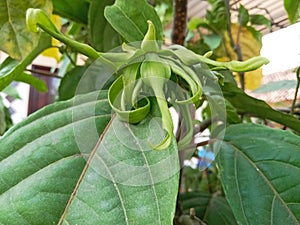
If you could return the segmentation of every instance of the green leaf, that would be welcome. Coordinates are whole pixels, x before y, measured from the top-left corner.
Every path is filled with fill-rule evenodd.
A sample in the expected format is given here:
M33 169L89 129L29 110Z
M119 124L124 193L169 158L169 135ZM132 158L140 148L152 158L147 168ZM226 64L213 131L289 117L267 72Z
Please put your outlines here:
M299 194L300 182L300 137L286 131L272 129L265 126L250 124L229 125L224 139L221 143L221 148L217 156L217 164L224 189L226 195L230 205L239 224L267 224L279 225L286 224L291 225L293 224L298 225L300 222L300 198Z
M259 100L248 95L241 89L234 84L225 82L223 86L221 86L223 93L224 97L237 109L239 113L245 114L249 114L252 116L256 116L263 119L268 119L277 122L290 128L300 133L300 121L296 118L288 114L283 113L275 110L268 105L268 104L261 100Z
M15 87L11 85L10 85L6 87L2 92L9 96L10 96L16 99L21 99L21 98L16 88L17 87Z
M249 14L247 9L241 4L240 5L238 16L238 21L241 26L246 26L249 21Z
M0 215L0 223L14 225L26 224L35 225L52 225L57 223L77 182L86 162L84 158L93 148L96 144L99 137L109 121L111 116L111 109L106 99L108 95L104 92L100 93L98 92L80 96L69 101L61 102L52 104L33 114L26 119L9 130L5 134L0 140ZM74 131L79 132L87 138L87 144L85 149L80 149L77 141L78 137ZM97 133L92 137L92 129L94 125ZM76 111L77 118L72 117Z
M282 90L295 89L297 84L297 81L295 80L283 80L279 81L271 82L261 86L253 91L255 93L266 93L274 91Z
M59 100L67 100L75 96L76 91L78 84L79 83L87 68L84 66L76 66L65 74L61 81L58 91L59 95Z
M210 225L233 225L237 224L235 218L231 209L226 199L222 196L214 195L204 192L187 192L189 193L184 193L180 195L180 204L182 208L184 213L189 214L189 209L194 208L196 212L196 216L201 219L205 222Z
M209 34L211 35L203 35L204 43L208 45L212 51L213 50L220 46L222 40L222 36L214 34Z
M20 62L9 57L1 64L0 69L0 91L10 84L13 80L17 80L20 76L22 76L23 72L26 68L42 51L51 46L51 37L44 33L43 32L40 38L39 43L34 49L33 49L29 55Z
M26 73L22 73L14 80L18 81L23 82L28 84L35 88L37 91L42 92L47 92L48 90L46 83L43 80L39 79L32 75Z
M6 130L7 126L5 116L5 106L4 106L2 97L0 95L0 137Z
M188 22L188 29L190 30L194 30L200 27L202 27L206 28L211 29L209 24L208 21L202 18L198 18L195 17L191 18Z
M93 47L98 51L102 52L106 52L112 49L121 45L123 41L122 40L121 36L116 32L108 22L104 16L104 9L105 7L114 3L114 0L104 0L106 1L93 0L91 3L89 10L88 24L89 30L89 35L92 46Z
M299 17L300 15L300 0L284 0L284 7L288 15L288 17L291 23L295 23Z
M271 21L264 16L265 15L257 14L253 14L255 15L250 15L250 20L251 24L258 25L264 25L271 30L272 26L272 25Z
M90 65L81 66L77 66L72 69L65 74L61 81L58 92L59 92L59 100L66 100L71 98L75 95L88 93L94 91L107 89L115 79L116 68L110 63L106 60L99 58Z
M131 125L125 122L121 122L118 117L114 117L101 137L91 156L87 165L70 200L65 212L61 219L59 224L160 224L172 224L175 209L178 184L178 170L179 172L177 145L174 138L168 149L161 151L153 150L148 143L153 143L154 139L159 143L162 135L164 132L159 121L161 116L157 105L153 100L152 105L152 110L143 122L137 125Z
M53 2L53 13L65 18L84 24L88 24L88 13L89 7L90 5L88 1L84 0L52 0ZM31 7L34 8L38 8L36 7Z
M112 26L121 36L125 38L125 40L129 42L142 41L147 31L148 26L147 21L151 20L155 27L156 31L156 40L163 40L163 30L162 25L158 16L154 8L147 3L146 0L129 0L131 1L116 0L114 5L106 7L104 14L106 18Z
M1 30L0 35L0 50L4 51L13 58L18 60L25 59L37 45L39 39L39 35L35 33L30 32L27 28L25 18L27 8L39 8L43 10L48 14L51 14L52 10L52 1L48 0L37 0L33 1L29 0L20 1L12 0L2 0L0 3L0 12L1 10L0 25Z

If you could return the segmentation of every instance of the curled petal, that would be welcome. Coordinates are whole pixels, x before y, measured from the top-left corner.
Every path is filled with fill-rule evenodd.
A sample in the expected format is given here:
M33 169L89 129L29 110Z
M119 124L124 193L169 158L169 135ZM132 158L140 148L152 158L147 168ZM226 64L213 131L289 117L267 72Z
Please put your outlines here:
M185 70L189 69L186 67L185 69L181 66L172 60L168 60L168 62L170 65L172 71L178 76L185 80L189 86L190 89L192 93L192 96L189 98L185 100L176 100L177 103L181 104L185 104L196 103L200 98L202 94L202 88L201 83L199 79L192 69L188 70L188 72ZM196 80L196 81L194 80L195 78Z
M131 123L137 123L144 119L146 117L150 110L150 102L148 98L143 96L142 97L138 104L134 105L136 107L131 110L122 110L121 105L121 99L122 93L124 89L123 82L123 76L120 76L120 77L116 79L112 85L110 87L108 93L108 99L110 104L112 108L117 114L120 119L120 120Z

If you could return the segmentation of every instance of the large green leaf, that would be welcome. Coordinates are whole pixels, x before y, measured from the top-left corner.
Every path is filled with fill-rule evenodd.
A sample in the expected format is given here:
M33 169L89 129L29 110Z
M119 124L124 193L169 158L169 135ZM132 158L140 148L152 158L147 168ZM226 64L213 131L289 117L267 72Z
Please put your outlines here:
M106 1L93 0L89 9L89 15L88 19L89 33L90 40L92 45L97 51L106 52L112 49L121 45L122 43L122 39L121 37L113 28L108 22L104 16L104 10L106 6L111 5L113 4L115 0L104 0Z
M121 35L129 42L142 41L147 31L148 25L146 20L151 20L155 26L156 32L156 36L157 40L163 40L163 32L162 25L158 16L154 8L147 3L146 0L129 0L131 1L116 0L114 5L106 7L105 12L105 17L116 31Z
M26 68L42 51L51 46L51 37L44 33L42 33L37 46L21 61L20 62L16 60L9 57L0 65L0 91L2 90L6 87L14 80L26 81L31 82L35 82L32 84L42 85L42 84L32 79L29 80L28 78L23 72ZM44 88L40 86L44 91L46 87L44 85Z
M184 193L180 195L180 204L185 214L189 214L190 208L194 208L196 212L196 216L201 219L205 222L210 225L235 225L237 224L232 211L227 201L223 196L215 195L203 192L187 192L189 193Z
M118 117L114 117L103 134L91 155L87 165L70 200L65 212L59 224L83 224L87 225L102 224L151 224L171 225L175 211L176 200L178 185L178 174L179 168L177 147L174 137L171 144L167 149L160 151L154 150L150 147L150 143L160 143L164 135L164 131L161 126L161 121L157 104L152 100L152 111L139 125L131 125L125 122L121 122Z
M288 15L288 17L291 23L295 23L299 17L300 15L300 0L284 0L284 6L286 11Z
M30 32L27 28L25 19L26 13L27 8L38 8L42 9L49 14L52 12L52 0L34 0L36 1L28 0L0 0L0 10L1 14L0 19L0 49L10 55L12 58L20 60L25 58L33 49L37 45L39 38L39 34Z
M257 117L274 121L286 126L300 133L300 120L288 114L283 113L275 110L268 105L268 104L261 100L259 100L248 95L241 89L234 84L225 82L223 86L221 87L223 92L224 97L237 109L239 113Z
M221 149L217 156L217 163L224 190L230 205L239 224L248 225L248 224L273 225L300 225L300 197L299 193L300 189L300 137L286 131L272 129L264 126L252 124L240 124L229 126L224 139L221 143Z
M73 100L53 104L44 108L26 119L9 130L5 134L0 140L0 224L18 225L23 224L38 225L57 224L58 221L77 182L86 162L84 152L89 153L97 142L97 140L109 121L111 116L111 110L106 98L107 98L106 91L98 95L98 93L94 93L78 96L75 104ZM79 149L75 130L89 136L92 125L96 126L97 133L95 138L87 138L90 143L85 149ZM76 119L73 116L75 111L77 115Z
M88 18L89 2L85 0L52 0L53 2L53 12L65 18L70 19L76 22L87 24L88 20Z

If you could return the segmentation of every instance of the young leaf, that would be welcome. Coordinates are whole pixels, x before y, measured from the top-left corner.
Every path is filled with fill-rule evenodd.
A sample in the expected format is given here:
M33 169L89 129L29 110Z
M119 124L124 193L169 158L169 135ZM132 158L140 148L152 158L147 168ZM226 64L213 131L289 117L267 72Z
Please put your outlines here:
M148 138L160 139L164 132L159 122L160 114L157 104L152 102L152 110L143 122L137 125L131 125L125 122L121 122L118 117L114 117L109 124L99 140L92 153L61 219L59 224L86 224L86 220L91 224L172 224L175 209L178 184L178 170L179 172L177 145L173 137L171 145L165 151L156 151L150 147L149 142L154 143Z
M238 21L241 26L247 26L247 24L249 21L249 14L247 9L241 4L240 5L238 17Z
M111 109L106 99L107 95L106 92L98 92L79 96L69 101L54 103L31 115L27 119L13 127L0 139L0 178L2 182L0 182L0 223L14 225L24 224L37 225L41 224L46 225L50 225L57 224L59 219L83 169L86 162L85 158L96 144L99 137L111 117ZM78 146L78 137L74 132L75 130L83 135L87 133L87 144L83 152ZM92 125L96 126L96 135L92 139L90 134L93 127ZM77 121L73 116L76 111Z
M263 25L267 26L271 31L272 25L271 21L264 16L265 15L257 14L253 14L255 15L250 15L250 22L255 25Z
M288 17L291 23L295 23L299 17L300 15L300 0L284 0L284 6L286 11L288 15Z
M227 128L225 137L221 144L221 148L217 156L217 164L224 189L227 198L237 220L238 224L266 224L281 225L283 224L296 225L300 224L300 198L299 194L300 182L300 137L286 131L272 129L265 126L250 124L231 125Z
M104 14L106 18L115 30L129 42L142 41L147 31L148 26L147 25L147 21L150 20L152 21L155 27L156 31L156 40L163 40L163 32L162 25L158 16L154 8L147 3L146 0L129 0L131 1L116 0L114 5L106 7Z
M34 8L39 8L45 11L49 15L52 11L52 2L49 0L38 0L32 1L30 0L18 1L2 0L0 4L0 9L1 13L0 22L1 31L0 36L0 50L4 51L13 58L19 60L25 59L31 52L36 46L39 40L39 35L31 32L27 29L25 20L26 10L31 7Z

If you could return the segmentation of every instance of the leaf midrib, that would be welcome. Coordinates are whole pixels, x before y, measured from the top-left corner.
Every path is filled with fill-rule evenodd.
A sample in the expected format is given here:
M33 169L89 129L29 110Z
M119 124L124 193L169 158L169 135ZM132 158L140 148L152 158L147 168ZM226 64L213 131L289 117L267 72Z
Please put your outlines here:
M135 140L139 147L141 151L141 153L144 159L145 164L146 163L149 174L151 181L151 188L153 191L154 196L158 214L158 220L160 223L161 225L160 211L159 202L156 192L157 194L156 189L154 183L153 175L152 175L149 163L146 156L145 156L142 146L141 146L139 141L133 133L127 123L126 125L127 129L131 132L130 133Z
M294 220L297 224L298 222L295 216L291 211L280 195L272 185L272 184L262 172L262 171L247 155L231 142L225 142L225 144L230 145L232 148L236 150L236 154L239 153L240 153L241 156L246 159L261 176L265 182L267 184L274 194L274 198L276 196L287 210L292 217L293 221ZM236 161L237 163L237 158L236 156L234 160L235 162L235 174L237 174ZM238 185L237 175L236 177L235 175L237 184ZM245 214L243 212L243 215L247 218ZM259 168L259 170L258 171L255 169ZM241 201L242 201L241 197L240 200ZM270 219L272 219L271 217ZM239 192L240 194L240 191Z

